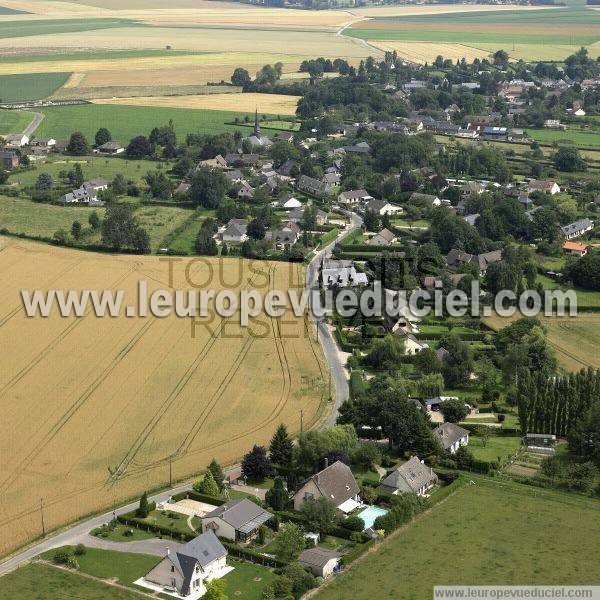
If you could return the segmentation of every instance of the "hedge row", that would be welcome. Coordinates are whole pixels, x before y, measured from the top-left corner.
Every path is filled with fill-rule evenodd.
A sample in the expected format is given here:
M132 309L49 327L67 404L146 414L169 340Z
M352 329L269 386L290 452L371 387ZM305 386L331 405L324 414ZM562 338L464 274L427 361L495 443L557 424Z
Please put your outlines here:
M174 495L172 498L175 501L179 501L185 499L189 499L217 506L220 506L225 503L225 500L221 498L215 497L198 492L194 490L191 490L183 492Z
M460 426L472 433L472 434L479 435L484 431L487 431L490 436L520 436L522 432L518 429L514 428L501 428L491 427L484 425L475 423L461 422Z
M353 562L362 555L370 548L375 544L375 540L371 538L367 542L360 544L356 544L356 546L343 555L341 559L341 565L347 566Z
M349 388L350 396L353 400L362 395L366 392L366 387L364 381L363 381L361 372L357 371L352 371L349 382Z
M126 514L117 516L117 520L124 525L167 536L176 539L188 542L196 537L194 534L190 533L177 532L170 528L161 526L156 524L149 524L134 516L136 513L128 513Z
M227 550L230 555L247 560L247 561L260 564L267 567L279 568L287 566L289 562L278 558L264 555L248 548L239 546L229 541L219 537L221 543Z
M421 333L417 335L420 340L439 340L444 337L448 336L452 332L448 331L449 332L441 332ZM485 334L481 332L476 332L474 333L457 333L458 337L463 341L484 341Z

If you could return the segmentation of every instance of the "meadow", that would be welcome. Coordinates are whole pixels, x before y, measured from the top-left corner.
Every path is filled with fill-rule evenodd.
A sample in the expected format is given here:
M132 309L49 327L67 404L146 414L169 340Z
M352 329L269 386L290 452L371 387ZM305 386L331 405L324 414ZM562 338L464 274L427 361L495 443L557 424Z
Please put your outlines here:
M2 578L0 588L0 600L14 600L25 598L32 600L46 600L50 598L54 600L71 600L75 599L98 600L139 600L140 596L136 593L128 591L85 578L73 572L58 569L54 567L40 563L33 563L15 570Z
M26 127L30 124L33 119L33 115L30 113L25 111L5 110L0 110L0 135L5 135L11 133L18 133L24 131Z
M40 73L9 75L0 75L0 101L5 103L38 100L47 98L55 92L60 87L65 84L70 75L68 72L56 72L54 73Z
M94 104L45 108L40 111L44 113L45 117L35 135L40 136L51 136L57 139L68 139L72 132L80 131L91 140L100 127L106 127L112 132L114 139L125 145L130 139L138 135L148 135L154 127L166 124L172 119L176 131L179 136L184 136L188 133L199 133L214 134L220 132L233 132L240 128L229 124L237 118L253 118L255 114L214 110L186 109L159 107L120 106Z
M387 598L398 600L413 600L431 597L434 585L505 585L530 584L559 585L564 584L593 585L597 583L599 572L594 549L600 529L600 510L597 501L548 490L541 490L514 483L474 477L475 484L463 486L446 500L419 517L396 535L325 586L315 597L320 600Z
M56 19L40 20L32 19L13 21L4 21L0 22L0 38L17 38L44 35L87 32L95 30L103 30L124 27L136 27L135 21L114 18L102 19L95 19L85 18L83 19Z
M540 129L533 129L529 128L525 130L531 138L542 143L553 144L553 143L564 144L570 144L575 145L580 148L600 149L600 133L592 131L580 129L570 124L566 130Z
M160 288L191 289L192 284L216 290L245 288L282 290L303 285L303 266L296 264L196 258L174 259L170 283L168 262L160 257L96 254L1 237L0 272L5 284L0 292L0 344L11 346L11 353L4 355L0 379L0 514L0 556L39 536L39 498L43 497L46 528L50 530L168 483L171 464L174 482L197 474L214 456L224 465L233 463L255 443L266 443L280 422L285 422L292 433L300 430L300 409L304 410L304 428L312 426L324 411L327 389L320 348L304 320L288 313L276 321L261 315L247 328L240 327L238 317L221 318L211 314L197 323L174 315L164 318L98 318L88 310L83 317L63 318L54 312L49 318L26 318L20 297L20 289L123 289L126 304L136 304L139 281L147 281L149 294Z
M575 317L538 317L546 328L548 341L555 352L560 366L567 371L574 372L586 367L600 368L600 356L597 350L597 342L600 329L600 313L594 312L581 312ZM485 317L484 322L495 330L509 325L517 316L509 319L496 316ZM594 293L596 301L598 294Z

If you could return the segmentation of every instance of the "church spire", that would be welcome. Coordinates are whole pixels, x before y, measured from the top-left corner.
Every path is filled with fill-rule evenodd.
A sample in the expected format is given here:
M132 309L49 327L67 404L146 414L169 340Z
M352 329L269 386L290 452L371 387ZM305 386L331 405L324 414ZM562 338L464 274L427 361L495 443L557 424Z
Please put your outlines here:
M258 138L260 138L260 128L257 107L256 109L255 116L254 131L254 135Z

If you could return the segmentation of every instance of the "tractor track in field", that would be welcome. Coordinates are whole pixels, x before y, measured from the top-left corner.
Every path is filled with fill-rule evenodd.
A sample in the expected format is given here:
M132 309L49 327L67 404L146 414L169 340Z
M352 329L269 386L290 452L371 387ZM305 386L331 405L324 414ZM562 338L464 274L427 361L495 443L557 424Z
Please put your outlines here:
M12 473L0 486L0 493L5 492L18 478L21 472L25 471L30 464L35 460L68 423L77 412L81 409L96 390L111 374L145 335L154 324L156 320L151 320L144 324L98 376L63 414L47 433L25 457L23 457Z
M217 331L210 335L208 339L196 357L188 367L185 372L176 384L163 404L150 420L146 424L127 451L122 459L106 482L108 484L113 483L123 478L139 452L147 440L158 424L163 418L188 384L202 361L215 344L226 324L233 317L228 317L222 319ZM246 285L246 289L251 286L257 275L264 274L264 271L259 271L253 275ZM167 456L164 460L168 461L171 457Z

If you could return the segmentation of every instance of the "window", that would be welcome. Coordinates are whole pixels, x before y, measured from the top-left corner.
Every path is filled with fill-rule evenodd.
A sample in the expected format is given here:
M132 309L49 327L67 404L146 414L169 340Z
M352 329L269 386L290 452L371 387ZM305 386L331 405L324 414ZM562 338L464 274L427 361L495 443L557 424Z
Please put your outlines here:
M171 567L171 572L173 573L175 572L175 568L173 564Z

